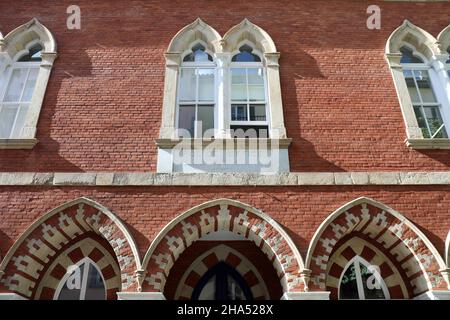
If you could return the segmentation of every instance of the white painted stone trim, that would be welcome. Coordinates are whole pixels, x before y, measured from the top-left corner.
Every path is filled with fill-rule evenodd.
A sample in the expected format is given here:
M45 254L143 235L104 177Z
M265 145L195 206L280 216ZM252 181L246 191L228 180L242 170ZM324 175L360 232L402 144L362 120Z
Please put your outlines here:
M0 293L0 301L3 300L29 300L24 297L15 293Z
M0 186L114 186L118 187L125 186L310 186L381 185L450 185L450 171L438 172L315 172L265 173L165 173L143 172L84 172L74 173L58 172L52 173L30 172L6 172L0 173Z
M166 300L162 292L119 292L117 294L119 300Z
M413 300L450 300L450 291L428 291L426 292L413 298Z
M281 300L330 300L330 292L326 291L318 291L316 292L285 292L281 298Z

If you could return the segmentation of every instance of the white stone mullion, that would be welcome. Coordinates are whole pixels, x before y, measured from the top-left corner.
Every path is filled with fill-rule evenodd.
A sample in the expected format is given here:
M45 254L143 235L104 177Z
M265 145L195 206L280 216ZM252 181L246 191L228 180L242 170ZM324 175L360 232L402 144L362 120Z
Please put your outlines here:
M217 92L216 90L217 100L216 98L217 104L216 108L217 116L216 115L217 122L217 129L215 137L220 139L229 138L230 136L229 130L230 118L229 94L230 90L229 71L229 54L225 53L221 53L216 56L217 69L216 72L216 84Z
M179 71L180 61L180 53L166 53L165 55L166 61L164 91L162 122L160 132L160 138L167 139L171 139L176 137L175 134L176 109L177 99L177 88Z

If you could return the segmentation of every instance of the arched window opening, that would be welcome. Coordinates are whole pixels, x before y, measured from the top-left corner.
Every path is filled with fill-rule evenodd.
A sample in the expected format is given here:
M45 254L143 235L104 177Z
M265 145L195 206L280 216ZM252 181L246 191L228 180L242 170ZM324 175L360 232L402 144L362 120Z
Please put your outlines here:
M339 299L389 299L389 294L386 285L379 272L377 266L373 266L357 255L347 265L342 273L339 285Z
M0 118L0 138L6 139L19 138L22 130L24 126L26 117L36 85L38 75L41 61L41 56L42 46L39 44L35 44L28 49L26 53L22 54L5 72L7 72L5 79L6 79L1 91Z
M232 57L231 70L231 121L230 128L234 133L234 137L241 137L242 133L248 136L267 138L268 134L267 94L266 93L266 72L261 62L261 58L252 52L254 50L249 45L245 44L239 48L239 52Z
M423 58L419 58L419 54L414 54L413 50L405 46L399 50L402 54L401 63L403 68L403 72L408 90L413 106L415 115L419 126L422 132L424 138L448 138L447 133L442 115L442 106L437 97L430 73L434 72L425 62Z
M223 262L219 262L216 266L209 270L199 281L192 294L192 300L254 300L250 289L243 277L233 268Z
M192 52L186 55L183 60L180 70L179 90L178 101L178 122L179 136L190 138L202 138L208 129L214 129L215 115L215 66L211 55L207 53L205 47L199 43L192 46Z
M450 79L450 46L447 50L448 55L449 53L449 58L446 62L446 66L447 72L449 76Z
M61 281L55 294L55 300L105 300L106 296L105 281L101 272L96 264L90 259L87 258L82 260L76 265L74 265L68 269L67 273Z

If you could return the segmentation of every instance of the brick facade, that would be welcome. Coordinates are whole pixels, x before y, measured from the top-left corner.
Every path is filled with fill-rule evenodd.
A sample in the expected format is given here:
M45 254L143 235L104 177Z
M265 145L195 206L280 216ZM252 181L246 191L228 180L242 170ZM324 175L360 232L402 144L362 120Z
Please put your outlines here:
M374 1L382 10L381 30L367 30L366 25L368 3L364 1L299 1L282 3L266 0L255 3L222 1L155 1L76 1L81 9L81 30L67 30L66 23L68 2L44 1L32 4L18 0L13 3L0 2L0 30L3 35L35 17L52 32L58 45L58 56L53 66L37 128L38 144L31 150L0 150L0 173L13 172L115 172L156 173L158 148L155 144L160 129L164 88L164 55L171 40L178 31L199 17L222 34L246 17L269 33L281 54L279 62L285 126L292 143L289 148L290 172L449 172L450 150L413 150L405 145L405 126L384 50L388 37L406 18L435 36L449 25L449 3ZM391 298L413 298L430 291L448 291L445 269L449 268L445 242L450 229L450 181L439 185L431 183L392 185L374 182L357 185L325 185L227 186L221 185L201 186L175 185L144 186L65 185L0 183L0 293L15 293L30 299L51 299L67 265L88 257L101 262L103 275L107 275L107 299L115 299L117 292L165 292L155 283L164 278L168 298L184 298L176 290L186 270L200 254L218 247L222 242L199 241L185 250L173 250L157 235L166 229L168 238L198 232L197 236L176 238L184 249L205 235L200 223L204 212L213 217L211 231L236 231L232 225L246 225L237 217L248 216L249 223L241 235L255 244L231 242L229 246L243 255L237 263L231 255L223 261L238 265L247 258L265 278L280 280L280 284L266 283L269 298L278 298L285 292L329 291L332 299L338 298L337 282L345 264L356 255L380 265L382 278L395 274L388 285ZM361 219L338 237L333 236L332 226L315 235L322 223L341 207L361 197L372 199L346 209L329 223L345 227L347 212ZM90 243L79 249L79 255L64 265L58 257L71 254L83 240ZM214 199L220 202L191 213L172 226L170 221ZM221 209L231 211L227 226L221 229L219 219ZM186 274L185 284L193 288L202 274ZM30 249L39 239L45 239L42 256L35 253L43 246ZM255 272L243 277L254 285L259 285ZM314 238L318 240L317 251L307 252ZM325 242L333 244L328 251L318 247ZM354 245L353 236L361 238L364 245ZM271 225L271 219L281 226L282 234ZM148 269L145 260L151 246L156 250L148 258ZM315 261L326 254L323 268ZM406 217L420 232L403 223ZM58 242L46 237L61 233ZM371 218L359 217L366 208ZM157 254L165 257L158 266ZM185 231L186 223L196 231ZM404 245L396 252L395 245ZM44 233L54 227L49 236ZM296 251L302 259L296 261ZM391 209L400 215L389 214Z

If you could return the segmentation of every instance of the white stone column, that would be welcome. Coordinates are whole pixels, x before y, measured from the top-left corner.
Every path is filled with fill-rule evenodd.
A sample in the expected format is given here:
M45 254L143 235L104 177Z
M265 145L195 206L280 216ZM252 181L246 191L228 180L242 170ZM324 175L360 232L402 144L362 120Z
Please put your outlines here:
M217 72L216 73L217 77L216 81L217 95L217 132L215 138L223 139L230 137L229 129L230 117L229 94L229 54L225 53L216 53Z
M180 53L166 53L165 56L166 61L163 104L162 111L162 119L160 131L160 138L167 139L171 139L176 138L175 133L175 117L176 113L177 91L178 78L180 61Z
M271 138L277 139L278 138L286 138L286 130L284 125L283 106L282 107L281 89L279 73L279 66L278 61L281 54L277 52L272 53L265 53L266 63L267 81L268 103L270 110L270 126Z
M162 292L119 292L117 294L119 300L166 300Z
M329 295L330 297L330 292L326 291L318 291L316 292L285 292L282 297L281 300L330 300Z

